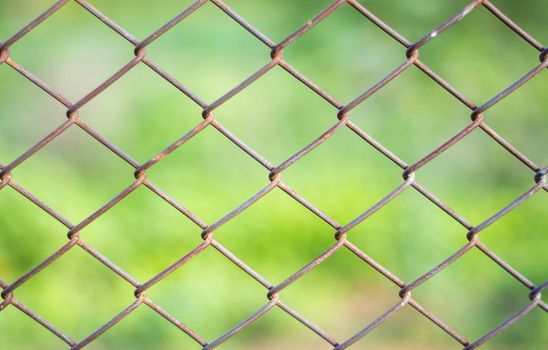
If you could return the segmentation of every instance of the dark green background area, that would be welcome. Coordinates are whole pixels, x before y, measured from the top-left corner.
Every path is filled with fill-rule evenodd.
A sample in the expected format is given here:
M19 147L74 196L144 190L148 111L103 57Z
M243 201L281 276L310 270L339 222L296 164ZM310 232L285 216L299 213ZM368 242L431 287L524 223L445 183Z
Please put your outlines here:
M72 101L77 101L133 58L133 46L72 1L11 47L11 58ZM212 4L208 3L146 48L149 57L210 104L269 61L270 50ZM145 162L203 120L200 107L141 63L80 110L80 118L139 162ZM345 105L405 61L405 49L349 6L345 5L283 50L283 58ZM216 119L273 164L279 164L337 122L337 110L278 66L215 111ZM13 171L13 179L71 221L79 223L134 181L133 168L77 127L72 127ZM420 49L420 59L479 106L537 66L539 53L484 8L479 8ZM210 225L269 184L268 171L210 126L148 171L148 178ZM470 124L470 110L413 66L351 112L350 119L410 165ZM347 224L402 183L401 169L345 127L283 173L283 181L339 223ZM148 189L141 187L81 232L81 238L143 283L200 243L200 229ZM333 229L278 188L216 231L214 238L273 283L278 284L333 244ZM475 226L499 211L533 185L533 173L482 131L478 130L416 172L417 180ZM411 282L467 243L465 229L411 187L347 234L353 243L406 282ZM16 291L16 298L79 341L134 301L133 288L77 246ZM148 296L210 342L266 303L266 290L211 247L148 291ZM281 293L282 300L339 340L347 339L399 301L398 288L344 248ZM478 250L473 250L412 292L415 299L472 341L479 338L528 303L528 290ZM66 228L8 186L0 191L0 278L9 284L66 243ZM65 108L4 63L0 68L0 162L8 164L65 120ZM537 285L546 279L548 214L548 193L541 191L481 233L481 241ZM548 75L543 72L485 113L486 123L538 165L548 166ZM144 305L88 347L92 349L196 349L200 346ZM351 349L461 349L459 344L408 305ZM332 2L327 0L225 0L226 4L275 42L281 41ZM224 349L329 349L328 344L277 307L219 348ZM362 0L365 6L413 43L465 6L469 1ZM188 6L190 1L91 0L94 6L141 40ZM61 349L66 345L11 305L0 313L0 349ZM539 307L485 345L484 349L539 349L548 342L548 317ZM543 44L548 42L547 1L491 1ZM4 41L51 5L52 0L0 1L0 40Z

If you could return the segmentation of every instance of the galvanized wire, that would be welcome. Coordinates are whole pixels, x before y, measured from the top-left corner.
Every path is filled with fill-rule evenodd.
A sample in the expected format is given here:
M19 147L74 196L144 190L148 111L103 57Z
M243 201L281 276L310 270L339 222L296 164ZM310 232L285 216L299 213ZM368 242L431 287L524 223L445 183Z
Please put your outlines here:
M68 241L53 254L10 283L0 280L2 301L0 311L8 307L16 308L58 337L72 349L80 349L92 342L139 307L145 305L193 339L203 349L215 348L274 308L283 310L336 349L345 349L364 337L393 315L408 305L443 330L465 349L476 349L537 307L548 312L548 306L541 298L541 293L548 285L546 281L535 284L511 266L480 241L480 232L538 192L548 191L547 177L548 168L538 165L504 139L488 125L484 117L485 112L548 67L547 48L520 27L488 0L475 0L442 24L415 42L411 42L377 17L357 0L337 0L285 39L277 43L255 28L237 13L220 0L198 0L143 40L139 40L106 16L86 0L73 0L103 23L132 44L135 48L131 59L113 75L78 101L72 102L12 59L9 48L70 1L60 0L0 45L0 64L6 64L36 85L65 107L67 119L31 148L6 165L0 164L0 189L9 186L68 228ZM155 63L147 55L146 47L208 2L211 2L268 48L264 66L215 101L208 103ZM202 119L196 126L155 156L141 164L120 149L79 118L79 110L137 65L144 64L202 108ZM394 40L403 46L401 64L379 81L349 103L341 103L309 79L283 58L282 52L307 31L342 7L348 5L387 34L387 39ZM214 111L277 65L333 106L334 123L329 129L280 164L274 165L242 141L215 118ZM74 127L80 128L135 169L133 183L80 223L73 223L17 183L12 175L12 171L61 134ZM419 59L419 50L452 25L480 7L484 8L540 53L540 62L521 78L487 101L479 104L473 102L438 75ZM350 116L353 109L362 103L411 66L415 66L469 109L471 121L465 128L413 164L408 164L351 121ZM348 223L340 224L304 198L281 180L283 172L343 127L347 128L391 161L402 170L403 182L374 205ZM215 222L207 223L198 217L147 178L147 170L166 158L169 154L208 127L218 131L266 169L267 185L242 204ZM108 211L141 185L146 187L180 212L201 229L202 243L146 281L140 282L84 241L81 234L89 224ZM214 239L216 230L265 196L277 187L332 227L335 242L321 254L284 280L273 284ZM75 340L17 300L15 296L17 289L76 246L80 247L134 287L135 301L94 332L83 339ZM531 188L513 201L478 225L471 224L417 181L415 172L477 129L481 130L532 171ZM412 189L436 205L464 228L463 246L440 263L412 281L404 281L353 244L348 236L350 231L403 192ZM265 288L265 304L248 317L215 339L207 341L148 297L146 292L205 249L215 249ZM348 339L336 339L282 301L282 292L297 280L342 248L355 255L395 285L401 300ZM468 339L414 299L412 291L445 269L472 249L478 249L524 286L524 294L529 299L522 308L479 339Z

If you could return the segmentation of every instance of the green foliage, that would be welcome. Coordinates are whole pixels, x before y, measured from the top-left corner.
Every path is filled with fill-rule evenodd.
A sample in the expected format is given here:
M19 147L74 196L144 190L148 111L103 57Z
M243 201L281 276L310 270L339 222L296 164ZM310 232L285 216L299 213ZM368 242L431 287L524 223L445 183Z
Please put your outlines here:
M73 101L77 101L133 57L132 46L72 1L10 48L12 58ZM209 2L147 48L147 55L210 104L269 61L269 49ZM145 162L202 121L200 108L144 65L139 65L80 110L80 118L138 161ZM406 50L350 7L345 5L285 49L283 57L342 103L348 103L404 61ZM336 122L336 110L278 66L214 112L218 121L277 166ZM134 181L132 168L75 125L12 172L15 180L75 224L84 219ZM268 171L210 126L148 171L148 178L210 225L268 184ZM351 112L351 120L411 165L470 123L469 110L413 66ZM344 226L401 184L401 170L348 129L343 129L283 173L283 181ZM420 59L479 106L538 64L538 52L481 7L421 49ZM333 229L278 188L214 233L217 240L275 285L335 243ZM80 233L83 240L143 282L197 246L201 229L145 188L140 188ZM503 208L533 185L532 173L479 129L417 172L417 180L475 226ZM466 230L411 187L348 234L349 240L409 283L464 245ZM149 296L210 342L266 303L266 290L211 247L149 291ZM132 302L132 287L77 247L16 291L17 298L79 341ZM399 300L397 288L344 248L282 293L281 299L339 339L348 338ZM478 251L473 251L412 293L416 299L470 339L477 339L525 305L529 291ZM8 186L0 191L0 278L9 283L66 243L66 229ZM5 64L0 65L0 161L6 165L66 119L64 108ZM548 224L546 192L541 192L481 233L481 240L536 284L544 281L548 258L545 241ZM547 74L542 74L485 113L486 122L536 163L548 165ZM196 344L144 305L91 345L90 349L192 349ZM280 310L273 311L224 345L225 349L327 349L322 340ZM276 42L284 38L328 5L331 1L265 1L226 0L227 4ZM357 345L379 349L458 349L459 345L409 307ZM370 1L362 3L413 42L464 6L468 1ZM191 3L188 1L143 2L95 0L90 2L141 40ZM0 349L58 349L63 343L11 306L0 314ZM541 348L547 341L548 319L541 310L535 310L489 343L485 349ZM540 41L547 42L546 1L497 1L493 2ZM0 1L0 39L5 40L50 5L48 1Z

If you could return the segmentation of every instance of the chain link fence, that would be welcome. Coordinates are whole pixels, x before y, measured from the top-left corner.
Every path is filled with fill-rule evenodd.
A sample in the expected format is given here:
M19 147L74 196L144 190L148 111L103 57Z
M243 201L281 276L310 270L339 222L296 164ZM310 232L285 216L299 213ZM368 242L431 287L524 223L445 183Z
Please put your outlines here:
M347 349L405 307L410 307L441 329L465 349L477 349L537 307L548 312L548 305L541 298L541 293L548 285L547 281L534 283L511 266L480 241L480 232L538 192L548 191L547 177L548 167L536 164L493 130L484 119L485 112L548 67L548 49L487 0L474 0L460 11L416 42L411 42L377 17L357 0L337 0L278 44L259 31L221 0L198 0L143 40L139 40L85 0L73 0L136 48L133 57L113 75L78 101L71 101L10 58L10 47L70 1L60 0L0 45L0 63L9 66L36 85L65 107L67 119L44 138L8 164L0 164L0 189L9 186L68 228L68 241L53 254L13 281L0 281L2 300L0 310L16 308L58 337L72 349L80 349L91 343L138 308L147 307L161 315L168 323L185 333L204 349L214 349L274 308L282 310L336 349ZM147 46L207 3L211 2L268 48L270 53L262 67L218 99L208 103L147 57ZM79 110L99 94L106 93L111 85L137 65L145 65L189 98L202 109L202 120L193 128L154 157L141 164L97 132L79 116ZM386 40L394 40L402 46L402 64L346 105L338 101L304 75L283 58L283 50L324 19L338 10L342 6L349 6L386 33ZM12 171L69 128L80 128L134 168L134 182L82 222L73 223L17 183ZM280 67L334 107L332 127L280 164L272 164L215 119L215 110L275 67ZM419 59L419 49L438 37L442 32L480 7L484 8L540 53L540 62L518 80L487 101L478 105L458 91ZM351 111L412 66L415 66L470 110L471 122L462 130L413 164L408 164L350 120ZM147 178L147 171L206 128L215 129L263 167L269 183L245 202L214 223L206 223ZM283 182L283 172L342 128L348 128L358 136L357 141L366 142L402 170L403 178L401 184L374 205L350 222L341 225ZM148 188L200 228L203 242L145 282L137 280L85 242L85 228L140 186ZM216 240L215 231L261 199L275 188L279 188L294 200L333 227L334 243L320 255L282 281L270 282ZM135 301L94 332L77 341L16 299L17 289L70 250L81 248L135 288ZM501 152L508 152L531 171L531 188L478 225L472 225L417 181L415 172L459 142L466 142L466 136L478 128L501 147ZM416 191L433 203L465 229L462 247L414 280L405 282L351 242L350 231L405 191ZM206 249L216 250L265 288L265 305L215 339L205 339L147 296L147 291ZM354 254L394 285L394 293L399 293L400 300L348 339L336 339L283 301L283 291L339 250ZM478 339L469 339L428 310L413 297L413 290L445 269L473 249L479 250L524 286L523 293L529 301L499 325Z

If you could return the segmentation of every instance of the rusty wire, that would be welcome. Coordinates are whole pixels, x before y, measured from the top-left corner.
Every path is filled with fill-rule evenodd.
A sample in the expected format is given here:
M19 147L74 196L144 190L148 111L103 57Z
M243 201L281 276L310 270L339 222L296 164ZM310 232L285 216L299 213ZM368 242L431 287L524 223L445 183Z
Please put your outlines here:
M72 349L80 349L92 342L143 304L150 308L189 336L204 349L215 348L272 309L278 307L337 349L345 349L369 333L407 304L442 329L465 349L476 349L538 306L548 312L548 305L541 298L541 293L548 285L547 281L535 284L507 263L479 240L479 233L488 226L541 190L548 190L547 178L548 168L536 164L489 127L483 115L486 111L548 67L547 48L520 27L488 0L475 0L452 17L414 43L409 41L372 13L357 0L337 0L281 42L276 43L255 28L220 0L198 0L146 38L140 41L107 17L86 0L73 0L135 47L133 58L112 76L78 101L72 102L10 58L9 47L70 1L60 0L0 45L0 64L6 64L25 77L66 107L66 120L44 138L7 165L0 164L0 190L8 185L68 228L68 242L25 274L10 283L0 280L1 296L0 311L10 306L17 308L65 342ZM264 66L231 90L211 103L204 101L147 56L146 47L208 2L211 2L266 46L271 54ZM203 119L196 126L151 159L141 164L110 142L79 118L79 110L139 63L147 66L201 107ZM401 64L378 82L347 104L340 103L282 58L283 50L307 31L342 6L351 7L404 47ZM215 119L214 110L261 77L275 66L279 66L334 107L334 125L279 165L273 165ZM80 223L74 224L15 182L11 172L34 154L68 129L75 126L79 127L135 169L133 183ZM489 100L479 105L473 102L440 77L419 59L419 49L445 30L479 7L483 7L539 52L540 63L515 82ZM260 164L267 170L269 183L249 199L214 223L208 224L192 213L147 178L147 170L207 127L213 127ZM349 223L341 225L313 205L282 181L282 173L289 167L343 127L348 128L403 170L403 182L374 205ZM350 120L351 111L403 72L414 65L470 110L471 123L458 133L416 162L408 164L370 136ZM203 242L178 260L145 282L138 281L84 241L81 234L88 225L113 207L140 186L145 186L199 226ZM292 275L275 284L271 283L214 239L215 230L248 208L277 187L332 227L335 241L333 245ZM17 300L15 295L18 288L75 246L79 246L135 288L135 301L97 330L83 339L75 340ZM415 176L417 170L463 139L475 129L480 129L533 172L531 188L505 207L477 225L472 225L418 182ZM404 281L374 260L352 243L346 234L408 188L413 188L464 227L465 244L439 264L412 281ZM207 341L148 297L146 291L208 247L215 249L266 288L266 303L247 318L215 339ZM343 247L358 257L395 285L401 300L350 338L338 340L305 318L281 300L282 291ZM478 249L524 286L529 302L499 325L478 339L470 340L428 310L413 298L412 291L474 248Z

